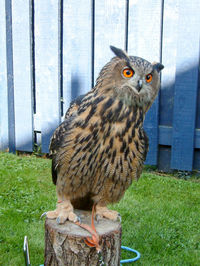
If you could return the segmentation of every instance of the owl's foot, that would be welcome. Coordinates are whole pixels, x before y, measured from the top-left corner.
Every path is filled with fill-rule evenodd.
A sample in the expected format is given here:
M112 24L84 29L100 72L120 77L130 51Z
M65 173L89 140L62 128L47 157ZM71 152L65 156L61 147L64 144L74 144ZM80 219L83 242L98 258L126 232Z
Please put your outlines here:
M68 200L65 201L59 201L57 205L57 208L53 211L49 211L45 213L46 217L50 219L56 219L56 220L58 224L62 224L67 220L74 222L80 221L79 220L78 216L74 213L72 203Z
M96 205L96 216L97 220L99 218L103 218L103 217L114 221L118 221L121 222L121 218L120 214L116 211L112 210L110 210L106 207L104 207Z

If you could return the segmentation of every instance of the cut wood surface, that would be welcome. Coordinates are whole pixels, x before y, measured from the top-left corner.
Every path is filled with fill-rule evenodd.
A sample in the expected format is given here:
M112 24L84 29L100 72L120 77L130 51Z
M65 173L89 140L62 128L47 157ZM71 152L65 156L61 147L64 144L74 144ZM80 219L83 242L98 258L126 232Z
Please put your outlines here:
M99 256L97 252L95 247L88 247L84 241L86 237L91 237L90 233L84 229L77 225L71 222L67 221L62 225L57 224L56 220L46 219L45 224L45 265L54 265L59 266L64 265L77 266L75 265L86 266L93 266L100 265ZM105 265L114 266L120 265L121 232L121 224L118 222L114 222L107 219L100 219L99 222L95 221L95 226L98 234L100 238L100 245L102 249L102 254ZM82 223L90 225L91 223L91 212L87 211L75 211L77 215L81 218Z

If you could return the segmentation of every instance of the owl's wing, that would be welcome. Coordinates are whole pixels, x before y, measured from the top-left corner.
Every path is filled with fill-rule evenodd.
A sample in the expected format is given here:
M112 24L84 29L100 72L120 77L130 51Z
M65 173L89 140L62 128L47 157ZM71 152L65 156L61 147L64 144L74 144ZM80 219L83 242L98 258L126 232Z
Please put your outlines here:
M69 108L65 114L64 120L65 119L66 119L70 116L75 112L77 111L82 101L82 99L87 95L85 94L78 96L77 98L70 103L70 107Z
M140 143L141 143L143 148L142 147L141 157L139 158L140 162L140 167L138 167L136 174L136 179L138 180L141 174L143 169L143 165L146 160L147 155L149 148L149 139L146 133L143 128L142 128L140 132L140 138L141 136Z
M70 106L65 115L65 119L64 120L58 127L54 132L51 138L50 142L49 151L49 155L52 159L52 179L54 184L56 185L57 179L57 171L58 163L56 159L57 158L57 154L63 147L67 145L66 140L67 137L70 133L71 127L75 118L77 117L77 111L80 105L82 100L85 96L86 95L81 95L73 101L71 102Z
M50 142L49 153L49 154L52 159L52 179L54 184L56 185L57 179L57 170L58 164L57 159L57 155L65 144L65 141L68 135L69 130L70 132L71 124L72 124L75 117L75 115L71 115L61 123L59 127L55 130L53 134Z

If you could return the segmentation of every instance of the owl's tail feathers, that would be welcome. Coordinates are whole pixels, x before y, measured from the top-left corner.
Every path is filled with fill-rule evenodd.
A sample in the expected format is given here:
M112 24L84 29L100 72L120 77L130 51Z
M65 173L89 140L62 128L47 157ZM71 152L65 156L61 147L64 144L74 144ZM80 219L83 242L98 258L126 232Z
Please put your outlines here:
M99 237L96 230L94 223L94 219L95 209L96 205L94 204L92 209L91 222L91 226L90 226L86 224L80 223L79 221L75 223L79 226L83 228L89 232L92 236L93 237L86 237L85 242L88 246L93 247L95 247L98 253L99 252L101 251L101 248L99 244Z

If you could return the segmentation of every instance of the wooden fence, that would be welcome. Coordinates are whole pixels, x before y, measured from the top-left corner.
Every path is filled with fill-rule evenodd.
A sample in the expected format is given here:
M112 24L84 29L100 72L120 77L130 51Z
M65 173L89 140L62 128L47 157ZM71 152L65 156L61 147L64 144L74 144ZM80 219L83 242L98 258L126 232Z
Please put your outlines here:
M150 139L150 149L146 163L159 166L163 170L174 169L185 170L200 169L200 85L198 80L199 70L200 0L119 0L90 0L86 1L54 0L0 0L0 151L8 148L12 152L16 150L32 152L34 141L41 142L42 152L48 152L49 139L55 129L61 121L61 117L68 107L71 100L79 94L85 93L92 87L101 68L113 55L109 48L109 44L128 50L129 54L143 57L150 61L160 61L166 66L162 73L162 84L160 94L148 114L145 121L145 128Z

